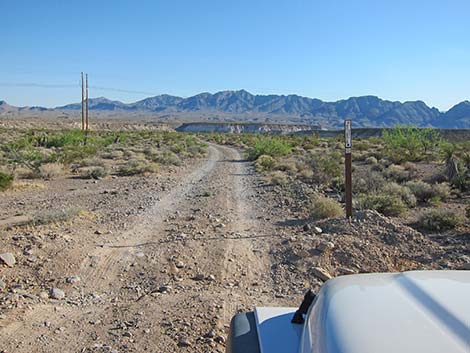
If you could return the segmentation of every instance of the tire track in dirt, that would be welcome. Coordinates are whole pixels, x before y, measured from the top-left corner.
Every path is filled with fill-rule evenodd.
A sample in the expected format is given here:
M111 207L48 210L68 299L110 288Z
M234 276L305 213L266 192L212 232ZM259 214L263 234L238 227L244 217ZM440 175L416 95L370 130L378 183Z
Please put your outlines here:
M176 212L192 189L213 170L220 157L220 151L213 147L209 147L208 156L204 163L182 180L179 185L173 188L149 209L139 216L132 226L120 234L116 236L112 244L93 250L90 254L82 263L79 275L82 280L82 285L85 290L95 292L105 291L113 281L134 252L133 245L146 242L160 236L161 228L166 217ZM36 336L29 334L34 326L38 327L44 322L44 318L54 319L59 327L65 321L79 320L83 313L83 308L62 307L58 314L53 305L38 304L29 311L25 312L20 321L11 321L0 328L0 343L7 343L13 340L19 341L25 346L31 346ZM84 311L96 310L87 306ZM119 244L119 248L112 248L113 244Z

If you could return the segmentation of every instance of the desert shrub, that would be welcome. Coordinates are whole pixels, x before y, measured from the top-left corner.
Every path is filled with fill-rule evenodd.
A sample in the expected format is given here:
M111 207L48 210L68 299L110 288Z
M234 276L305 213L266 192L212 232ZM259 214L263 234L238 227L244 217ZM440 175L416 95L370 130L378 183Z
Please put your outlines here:
M341 206L338 202L333 199L320 195L316 195L312 200L310 206L310 217L314 219L318 219L333 218L341 216L343 214L343 210Z
M386 184L383 189L384 193L386 194L398 196L404 203L407 207L412 208L416 206L417 202L417 200L415 196L409 188L405 186L397 184L398 183L392 182Z
M449 184L445 183L439 183L441 184L436 184L432 185L433 190L436 196L439 200L445 201L450 197L451 191Z
M417 223L420 228L435 231L452 229L459 225L463 222L463 217L458 214L454 211L446 209L431 209L426 211L425 211L420 215Z
M323 156L315 156L311 161L311 165L313 170L314 176L315 181L321 184L330 184L332 179L336 177L341 177L343 170L343 159L341 155L336 152Z
M286 155L290 153L292 148L290 144L278 137L272 137L262 136L258 140L253 147L248 150L248 158L251 160L256 160L259 156L264 155L268 155L272 157L282 156Z
M86 158L79 162L79 165L82 167L92 167L97 166L104 167L104 161L98 158Z
M393 164L383 171L384 176L388 179L390 179L399 183L400 183L411 180L412 176L411 172L406 170L403 166Z
M65 172L63 164L57 163L48 163L41 165L39 168L39 174L42 178L46 179L50 179L64 175Z
M182 163L180 157L173 152L169 151L163 151L162 153L154 157L153 161L163 165L169 165L180 166Z
M359 200L360 208L375 210L387 216L399 216L406 211L406 207L400 196L391 194L382 193L378 194L372 194L362 195Z
M450 187L446 184L437 184L431 185L425 182L421 181L411 181L405 184L413 193L416 197L419 202L424 202L437 201L444 200L449 197L450 193Z
M361 171L354 174L352 180L352 185L354 193L371 193L378 192L382 190L386 182L384 178L380 173L374 172L369 172Z
M370 165L374 165L378 164L378 163L377 159L373 156L370 156L365 159L365 163Z
M257 159L255 163L256 170L259 172L265 171L272 170L276 162L275 161L271 156L266 155L262 155L257 158Z
M11 174L3 172L0 172L0 191L3 191L10 187L13 182L14 177Z
M396 162L412 161L423 160L428 152L439 152L440 145L442 140L438 131L434 129L428 128L423 129L409 126L396 126L398 127L383 131L382 136L386 146L385 150L386 156Z
M70 220L81 213L83 211L78 208L66 208L68 209L52 210L45 210L38 213L33 217L33 224L46 224L56 222L64 222Z
M277 185L287 185L288 181L287 175L284 173L280 171L273 171L269 176L269 180L270 184Z
M336 177L332 179L330 185L333 189L340 192L344 192L345 190L345 181L343 177Z
M105 167L99 166L93 166L91 167L83 168L80 174L82 178L91 179L101 179L107 176L108 175L108 171Z
M369 149L370 145L370 144L368 140L357 140L355 141L354 142L354 149L358 151L365 151Z
M127 176L138 175L148 173L154 173L158 171L158 166L153 163L140 160L129 160L125 165L121 166L118 170L118 175L123 176Z
M286 172L295 172L297 171L297 164L301 164L302 163L298 163L296 164L295 162L291 160L287 160L289 161L283 161L279 163L275 166L275 169L278 170Z

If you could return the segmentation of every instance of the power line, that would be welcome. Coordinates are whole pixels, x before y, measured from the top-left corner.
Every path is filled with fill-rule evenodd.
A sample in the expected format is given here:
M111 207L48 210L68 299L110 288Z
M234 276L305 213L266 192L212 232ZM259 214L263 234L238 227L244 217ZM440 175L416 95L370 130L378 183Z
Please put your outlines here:
M0 82L0 87L25 87L53 89L56 88L75 88L81 84L55 84L33 83L4 83ZM130 90L118 88L98 86L90 86L88 87L97 90L115 92L135 94L158 95L153 92L134 90Z

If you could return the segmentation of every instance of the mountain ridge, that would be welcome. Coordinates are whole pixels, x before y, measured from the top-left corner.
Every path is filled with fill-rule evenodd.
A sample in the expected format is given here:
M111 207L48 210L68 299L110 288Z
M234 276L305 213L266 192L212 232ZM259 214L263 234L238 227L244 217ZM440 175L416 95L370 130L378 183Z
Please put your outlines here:
M115 100L111 100L104 97L89 98L89 110L123 112L141 112L163 114L204 113L252 116L253 115L264 117L268 122L270 116L284 116L288 122L314 124L325 127L338 127L342 125L344 119L351 118L357 127L387 127L400 124L446 128L470 128L470 102L467 100L456 105L446 112L440 112L436 107L430 107L421 100L404 102L385 100L373 95L352 97L332 102L292 94L288 95L254 95L245 90L228 90L214 93L204 92L186 98L164 94L146 98L132 103L125 103ZM45 110L58 111L81 110L81 103L74 103L49 109L40 107L16 107L9 105L4 101L0 101L0 113L33 110Z

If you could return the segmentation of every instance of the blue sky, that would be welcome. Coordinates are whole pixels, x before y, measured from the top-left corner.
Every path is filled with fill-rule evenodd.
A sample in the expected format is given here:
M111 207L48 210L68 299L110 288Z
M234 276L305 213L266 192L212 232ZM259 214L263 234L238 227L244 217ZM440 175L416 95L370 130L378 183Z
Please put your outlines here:
M0 52L0 99L15 105L36 105L51 106L80 101L79 71L89 72L91 86L121 89L134 92L122 92L92 88L89 96L103 96L128 102L163 93L186 96L208 91L244 89L257 94L296 94L328 100L333 100L369 94L392 100L421 100L444 111L456 103L470 98L470 1L466 0L284 0L211 0L123 1L1 0L0 5L0 30L2 41ZM61 87L30 87L29 84L49 85Z

